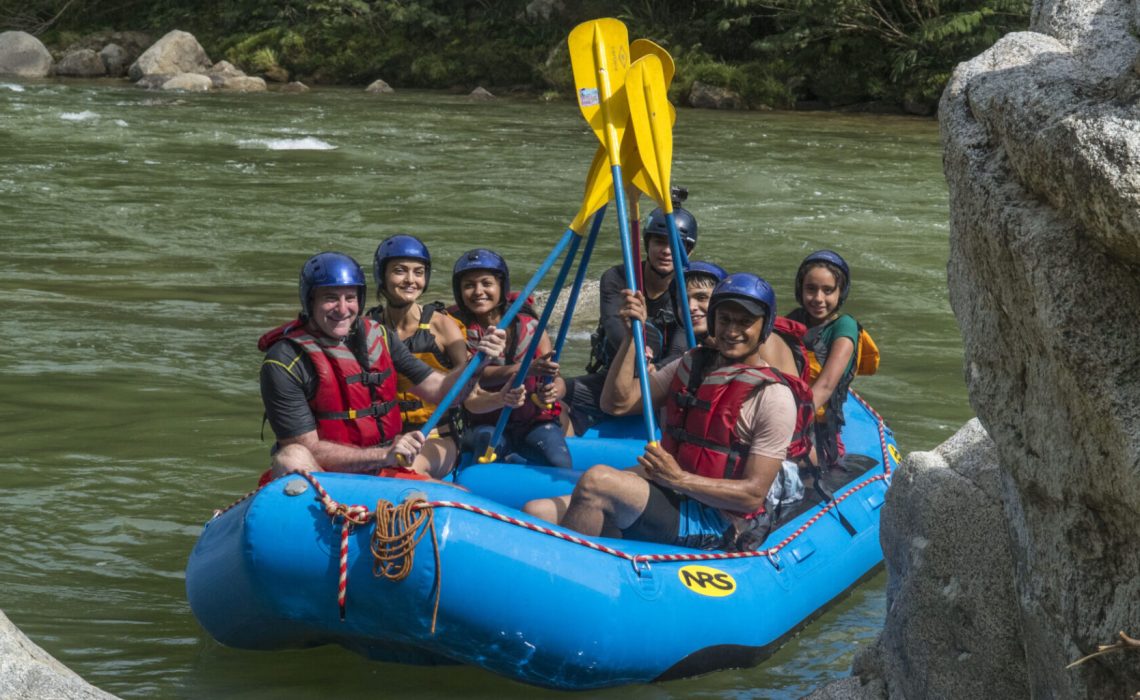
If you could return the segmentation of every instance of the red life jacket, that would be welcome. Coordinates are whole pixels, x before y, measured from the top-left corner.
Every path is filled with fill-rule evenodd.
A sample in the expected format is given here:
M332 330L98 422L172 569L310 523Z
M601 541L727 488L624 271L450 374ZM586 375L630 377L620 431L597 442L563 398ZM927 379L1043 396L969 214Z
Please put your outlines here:
M362 447L370 447L389 442L404 429L396 400L397 378L387 344L384 326L369 319L359 319L354 332L357 337L348 340L362 345L360 356L367 359L367 372L347 343L311 335L299 318L268 332L259 339L258 348L264 351L280 340L292 342L305 353L313 365L318 382L316 392L309 405L317 421L317 431L319 439Z
M810 387L811 382L810 367L807 348L804 344L803 340L808 328L803 324L783 316L776 316L774 320L773 332L777 334L788 346L792 353L799 375L799 379Z
M555 402L550 409L539 405L535 399L539 378L530 375L523 381L529 399L520 407L513 409L507 423L513 426L524 426L558 420L561 412L561 405ZM534 317L520 313L513 322L510 342L503 358L493 359L492 362L498 364L517 364L521 363L537 329L538 323ZM469 352L473 352L487 330L474 321L466 326L467 341ZM467 414L467 423L474 425L493 424L497 422L500 411L494 411L483 414ZM481 383L484 389L495 389L500 388L485 385ZM534 358L541 356L536 347Z
M741 478L742 465L747 458L750 445L739 440L735 433L735 427L744 401L760 386L773 383L787 386L792 392L797 405L796 425L787 453L788 458L794 460L806 457L811 447L812 404L810 390L797 378L787 376L771 367L758 367L746 364L734 364L710 370L717 356L716 350L697 348L686 353L672 382L666 408L662 446L675 456L680 466L688 472L711 478Z

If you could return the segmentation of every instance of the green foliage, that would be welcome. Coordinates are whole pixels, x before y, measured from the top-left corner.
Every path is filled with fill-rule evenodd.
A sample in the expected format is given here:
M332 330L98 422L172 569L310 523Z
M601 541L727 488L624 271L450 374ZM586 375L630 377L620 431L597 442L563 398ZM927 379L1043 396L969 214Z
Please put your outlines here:
M1024 28L1028 23L1029 0L734 0L743 6L760 6L774 10L778 31L757 41L753 46L763 54L783 56L802 69L810 95L837 104L869 99L935 104L954 65L983 51L1006 32Z
M212 56L223 56L248 70L278 64L291 73L328 82L364 83L380 77L397 86L429 87L526 85L572 92L572 78L563 44L570 29L581 20L615 14L628 24L631 37L648 36L672 52L678 63L674 97L697 79L737 91L749 105L787 106L800 99L822 100L836 105L873 100L934 104L955 64L982 52L1004 33L1026 27L1030 0L623 0L579 0L545 20L526 17L529 0L122 0L112 3L87 0L0 0L0 26L54 34L58 46L69 36L104 28L148 30L157 34L176 28L194 33Z
M778 108L790 108L794 103L794 95L789 86L789 77L786 65L779 61L756 61L740 64L729 64L715 59L699 49L682 53L677 52L677 73L670 95L676 100L679 96L688 93L694 81L729 89L739 94L747 106L753 108L764 106Z

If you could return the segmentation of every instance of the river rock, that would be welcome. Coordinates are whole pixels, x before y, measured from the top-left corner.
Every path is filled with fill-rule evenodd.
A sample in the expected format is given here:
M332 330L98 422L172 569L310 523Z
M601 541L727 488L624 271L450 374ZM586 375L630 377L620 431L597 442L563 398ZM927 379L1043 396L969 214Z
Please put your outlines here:
M972 405L993 442L1002 520L994 522L974 504L991 498L993 478L975 478L978 489L954 488L953 479L943 478L946 498L957 498L962 514L919 498L901 521L892 509L936 479L936 464L919 460L908 477L901 469L884 507L883 543L891 575L887 624L876 646L857 656L855 672L863 682L883 678L892 698L983 697L1102 698L1131 697L1140 686L1140 669L1135 652L1108 653L1068 670L1069 663L1115 640L1118 630L1140 635L1140 323L1140 112L1140 78L1135 69L1140 43L1134 35L1137 6L1127 0L1039 0L1033 7L1030 31L1010 34L975 59L957 66L940 102L939 114L950 200L949 292L964 340L965 377ZM993 571L980 572L976 565L961 572L984 580L968 582L943 563L932 567L926 552L949 551L973 549ZM948 518L940 533L922 531L923 508L934 508ZM1010 595L1000 594L1000 547L1010 548ZM940 676L953 670L952 643L968 653L952 687ZM987 643L977 637L994 634L994 662L974 658ZM904 557L915 527L923 539L921 556ZM982 464L987 449L977 440L958 455L977 453ZM932 604L941 587L948 601L941 616ZM952 471L956 460L943 454Z
M5 31L0 34L0 75L9 75L26 78L43 78L50 74L53 63L52 56L43 43L30 34L22 31Z
M480 86L470 92L468 96L471 99L477 101L488 101L496 99L495 95L484 88Z
M175 76L171 74L153 74L144 77L135 82L135 87L148 90L160 90L167 81Z
M726 88L706 84L699 81L693 81L689 92L688 101L689 106L696 108L717 109L741 109L744 105L743 100L739 94Z
M864 684L878 680L891 698L954 698L960 700L1028 697L1028 681L1019 628L1012 557L1002 500L1002 477L995 446L976 418L932 452L910 453L895 473L882 512L881 533L888 576L888 614L875 649L862 652L855 665Z
M236 76L224 79L221 85L221 89L230 91L247 92L263 92L267 90L267 86L265 80L259 77L249 76Z
M132 80L138 80L147 75L155 74L206 73L212 64L205 51L192 34L178 30L173 30L162 37L143 53L130 67L129 75Z
M213 89L213 81L207 76L194 73L181 73L172 77L161 85L161 89L165 91L175 90L193 92L205 92Z
M107 75L114 77L121 77L126 74L130 59L127 50L123 47L114 43L110 43L103 47L99 52L99 56L103 64Z
M280 88L280 92L291 93L302 93L307 92L311 89L304 83L299 81L294 81L284 85Z
M79 77L89 78L107 75L107 68L99 54L90 49L79 49L68 53L55 65L55 74L60 76Z
M234 78L246 77L246 73L241 70L228 61L222 60L214 64L206 73L212 80L214 87L218 88L222 88L227 79Z
M365 90L371 94L384 94L393 93L394 89L389 86L383 79L377 79L367 86Z
M29 639L0 610L0 698L35 700L41 699L64 700L115 700L116 697L89 684Z
M951 209L950 300L963 332L967 382L973 407L995 442L1003 470L1003 500L1013 549L1017 607L1031 693L1038 697L1126 697L1140 689L1140 665L1135 654L1109 654L1068 671L1064 666L1114 639L1119 630L1140 634L1140 363L1140 137L1140 82L1131 67L1140 47L1134 32L1136 4L1123 0L1092 3L1057 0L1035 4L1030 31L1009 35L981 56L957 68L942 98L940 116Z

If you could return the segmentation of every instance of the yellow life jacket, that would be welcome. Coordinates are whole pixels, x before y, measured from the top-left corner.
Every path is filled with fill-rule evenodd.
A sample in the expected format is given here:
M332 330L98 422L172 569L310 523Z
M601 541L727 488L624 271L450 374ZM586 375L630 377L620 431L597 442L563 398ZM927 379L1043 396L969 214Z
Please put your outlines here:
M424 304L418 327L412 335L402 341L412 354L435 370L446 373L453 369L450 359L439 347L431 328L431 321L434 313L443 309L443 303ZM426 423L436 408L435 404L428 403L410 391L414 384L401 373L397 378L397 399L405 430L414 430ZM445 313L443 314L458 326L462 335L466 336L465 326L457 319ZM399 338L393 330L392 336Z
M855 374L867 376L876 374L880 361L880 353L876 343L867 331L859 324L859 334L856 349ZM822 368L814 352L808 348L806 355L809 367L810 380L814 381L819 375Z
M859 324L858 342L855 349L856 353L853 375L874 375L879 367L880 355L877 345L867 331ZM806 354L810 381L814 382L821 372L822 368L815 353L808 347ZM824 404L816 409L816 422L825 422L828 406ZM844 397L846 393L846 385L842 385Z
M876 373L879 366L880 354L877 345L867 331L860 324L859 329L859 342L856 351L856 374L868 376Z

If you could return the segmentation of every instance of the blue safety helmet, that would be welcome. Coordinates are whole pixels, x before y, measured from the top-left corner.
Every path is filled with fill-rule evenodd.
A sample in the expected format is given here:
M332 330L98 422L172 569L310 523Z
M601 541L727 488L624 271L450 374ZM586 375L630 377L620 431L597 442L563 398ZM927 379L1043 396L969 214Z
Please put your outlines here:
M729 274L721 267L713 263L702 261L690 261L689 267L685 274L686 280L700 276L705 276L713 278L715 283L721 282Z
M385 285L386 265L388 261L396 259L410 259L422 262L425 266L425 285L430 284L431 268L431 256L426 246L421 240L414 236L406 234L396 234L387 238L379 244L374 254L373 269L374 277L380 294L385 295Z
M814 264L822 263L832 268L833 273L840 273L840 289L839 306L844 303L848 295L851 281L849 268L845 260L836 252L824 249L814 252L806 257L801 263L796 274L794 294L797 302L802 305L802 288L803 280L809 267Z
M679 235L688 252L695 247L698 236L698 228L696 219L689 211L680 207L675 207L673 212ZM669 237L669 229L665 212L660 208L656 208L651 212L643 230L644 245L648 248L648 237L653 236Z
M482 248L477 248L462 254L453 267L452 279L453 295L456 303L460 309L464 308L461 292L460 281L463 274L470 271L481 270L490 271L499 278L501 289L500 305L505 307L510 289L509 269L503 257L491 250Z
M750 313L757 316L765 316L761 332L760 342L766 341L771 332L775 321L776 301L775 292L768 282L756 275L749 273L734 273L724 278L714 289L709 301L707 316L707 323L710 335L715 336L715 310L718 304L731 301L741 305Z
M303 316L311 315L312 291L318 287L356 286L359 301L363 304L366 299L366 278L359 264L350 256L337 252L321 252L305 262L301 270L299 284L299 294Z

